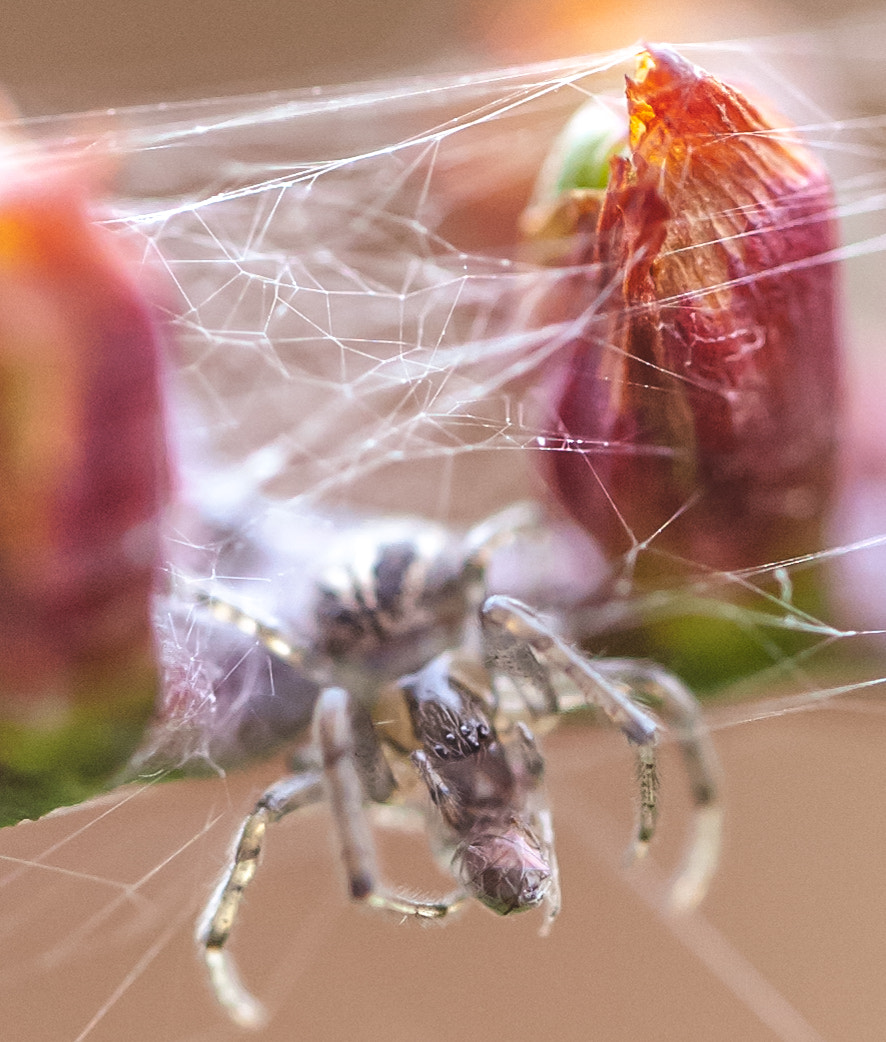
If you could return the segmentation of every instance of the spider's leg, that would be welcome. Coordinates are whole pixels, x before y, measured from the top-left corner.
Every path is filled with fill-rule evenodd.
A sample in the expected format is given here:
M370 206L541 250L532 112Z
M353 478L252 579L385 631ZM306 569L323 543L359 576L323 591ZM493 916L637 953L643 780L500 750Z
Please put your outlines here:
M444 819L450 821L456 819L458 815L458 801L455 796L440 775L430 763L424 751L418 750L411 754L411 759L428 791L434 805L438 808Z
M546 662L538 657L531 646L523 642L511 640L507 634L495 635L484 614L482 615L484 652L487 664L493 673L507 677L521 705L534 720L547 716L556 715L561 712L560 701L551 679L551 671Z
M547 936L561 909L561 893L559 877L559 868L556 853L552 816L548 807L544 805L535 809L533 821L537 828L544 850L545 857L550 869L550 882L545 899L547 911L541 931L542 936ZM527 772L533 779L541 779L544 772L544 761L534 735L523 721L518 721L515 728L520 754Z
M624 689L556 634L541 617L521 602L509 597L494 596L487 599L481 610L484 644L488 664L493 671L504 672L513 678L519 690L521 681L532 685L535 673L525 674L520 665L528 649L538 669L547 673L546 686L551 687L550 675L560 673L568 680L571 694L561 690L555 693L557 713L561 713L590 704L601 709L612 723L620 729L635 750L640 798L639 819L632 851L634 858L644 854L655 831L658 809L658 778L656 752L659 728L654 719L630 698Z
M231 591L220 592L214 589L207 589L195 584L187 584L183 589L183 597L204 606L218 620L232 625L248 636L253 637L278 659L297 669L306 670L315 665L307 649L292 643L276 625L252 615L233 601Z
M696 808L694 830L683 867L673 885L669 901L674 911L693 907L703 899L718 862L721 830L721 810L718 803L719 766L696 700L678 679L654 663L631 660L587 660L561 639L528 607L510 598L492 597L484 604L482 615L487 651L494 668L500 660L506 668L509 647L517 641L530 648L539 661L563 673L574 686L580 698L600 707L637 749L641 796L641 808L637 842L640 849L648 843L656 819L658 782L655 758L656 724L633 700L636 696L655 705L672 727L681 747ZM561 713L579 705L564 695L560 699Z
M384 757L370 719L357 711L349 694L340 688L329 688L323 692L315 710L315 734L326 778L326 788L341 844L351 897L371 907L421 919L439 919L453 911L464 899L463 893L458 891L435 901L422 901L383 889L378 882L374 842L364 806L365 796L381 801L391 794L380 789L373 793L367 791L366 779L367 765L374 776L378 771L378 761Z
M466 535L465 546L466 568L472 568L481 574L485 572L497 550L522 534L532 534L541 531L544 517L541 507L536 503L529 501L520 501L506 507L475 525Z
M517 721L515 731L517 736L516 740L524 767L527 772L531 777L539 779L544 773L545 764L535 736L526 724L521 721Z
M254 876L257 869L267 827L293 811L317 802L325 796L321 771L316 770L288 776L273 784L261 797L243 825L236 844L231 864L208 904L198 925L197 936L216 997L235 1022L246 1027L259 1027L265 1020L264 1010L243 985L225 947L234 925L244 892Z
M669 901L673 910L678 911L695 907L704 897L717 866L721 841L722 811L718 796L719 782L719 768L713 747L702 720L698 701L677 677L653 662L625 659L605 659L595 664L599 671L626 686L632 695L652 705L666 721L680 745L689 778L691 794L695 807L694 837L688 848L683 866L672 885Z

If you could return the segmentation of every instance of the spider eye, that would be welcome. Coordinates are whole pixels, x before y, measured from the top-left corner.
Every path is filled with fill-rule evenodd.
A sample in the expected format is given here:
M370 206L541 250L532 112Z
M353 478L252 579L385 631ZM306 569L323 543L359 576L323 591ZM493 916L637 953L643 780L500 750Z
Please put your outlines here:
M513 824L502 832L481 834L459 848L453 860L466 887L479 901L501 916L535 907L545 898L552 878L552 870L535 837L519 825Z
M457 730L447 730L442 733L442 741L439 733L426 736L426 748L439 758L458 757L465 757L480 751L483 746L487 744L492 734L491 726L472 718L457 724Z

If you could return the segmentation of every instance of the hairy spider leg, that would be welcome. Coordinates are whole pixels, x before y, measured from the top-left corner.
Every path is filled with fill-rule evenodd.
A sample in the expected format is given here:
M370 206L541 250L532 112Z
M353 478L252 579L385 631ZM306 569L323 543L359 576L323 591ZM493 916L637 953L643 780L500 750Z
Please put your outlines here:
M549 888L546 895L547 912L541 930L542 937L548 935L561 909L561 895L559 866L556 853L552 814L546 805L536 809L535 820L546 854L551 873ZM529 774L540 779L544 773L544 760L534 734L523 721L517 721L515 728L518 748Z
M542 532L544 521L544 513L538 504L530 501L521 501L508 506L473 526L465 536L465 554L466 568L473 568L480 576L486 572L495 552L522 534L532 535Z
M281 820L284 816L327 798L339 837L351 898L375 908L422 919L439 919L454 910L466 897L460 890L435 901L420 901L378 887L373 837L363 804L367 799L382 804L392 797L396 784L366 709L341 688L327 688L321 693L314 710L313 744L321 764L287 776L268 787L241 828L230 866L208 904L198 926L197 935L215 996L235 1022L245 1027L261 1027L267 1019L263 1006L247 991L226 948L247 886L255 876L268 826Z
M595 705L623 732L635 750L640 795L639 818L632 854L636 858L644 855L654 834L658 809L658 777L655 750L659 727L653 719L601 674L597 675L586 660L553 632L549 625L527 606L510 597L492 596L484 602L481 613L486 659L492 671L505 674L514 681L520 694L527 699L527 707L538 716L539 710L531 702L529 693L540 687L549 712L557 715L580 706ZM570 680L580 699L575 705L567 704L564 696L556 691L551 680L551 670L557 670Z
M221 622L228 623L246 635L254 638L279 660L297 669L306 670L311 666L310 657L306 649L288 641L278 627L255 617L237 605L225 595L202 588L195 584L188 587L187 594L194 603L205 607Z
M594 663L598 671L624 687L633 698L639 698L660 713L680 746L689 779L691 795L695 806L693 838L688 845L683 865L671 886L668 902L671 910L677 912L697 906L708 890L719 859L722 835L722 807L719 801L720 773L716 757L704 726L698 701L679 679L654 661L612 658Z
M267 789L243 824L235 846L232 862L208 904L197 928L197 941L203 953L214 994L235 1022L245 1027L261 1027L266 1019L265 1011L242 984L238 972L225 947L232 931L245 890L256 873L268 825L278 821L287 814L320 801L325 795L322 772L315 770L282 778Z
M492 595L482 605L481 618L486 657L490 668L512 678L519 692L538 683L538 676L544 674L543 691L546 704L554 697L558 715L590 704L601 709L610 721L621 730L636 752L640 797L639 821L632 852L635 857L645 852L655 830L658 808L658 780L656 749L660 729L656 721L635 702L638 697L653 703L673 726L683 754L695 806L694 829L684 862L670 890L669 905L674 911L691 909L703 899L716 867L720 848L721 814L717 796L719 772L716 757L702 721L696 700L677 679L655 664L631 660L588 660L559 636L535 611L513 598ZM549 678L552 671L560 672L571 684L573 692L556 691ZM526 670L526 650L530 651L535 664Z
M421 919L439 919L453 911L466 897L461 889L434 901L423 901L382 889L378 882L375 861L375 847L364 805L367 796L377 802L385 802L393 793L394 781L391 775L389 790L367 791L367 765L375 773L379 762L386 763L369 715L347 692L339 688L329 688L323 692L315 710L315 739L321 756L333 818L339 835L351 898L374 908Z

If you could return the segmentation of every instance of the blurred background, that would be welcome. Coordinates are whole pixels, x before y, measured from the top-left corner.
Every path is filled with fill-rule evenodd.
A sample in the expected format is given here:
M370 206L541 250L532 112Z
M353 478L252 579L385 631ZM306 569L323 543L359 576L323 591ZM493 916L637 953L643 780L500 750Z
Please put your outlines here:
M658 913L662 882L655 871L622 873L619 850L630 824L629 771L618 736L565 735L551 753L551 786L559 827L566 910L551 939L539 941L536 921L497 922L477 908L445 930L399 928L348 908L322 812L279 832L236 941L241 968L275 1014L262 1039L462 1040L720 1040L806 1042L881 1039L886 1018L883 868L886 852L879 818L886 781L886 717L875 697L830 703L818 712L755 720L751 710L712 709L728 790L728 837L722 872L701 915L677 925ZM785 78L829 112L886 113L886 22L880 4L822 1L649 4L635 0L608 5L567 0L360 2L356 0L204 0L192 3L35 0L5 9L0 40L0 79L22 113L33 116L433 72L444 73L622 47L640 38L691 41L736 39L744 52L760 47L772 65L785 54ZM265 765L231 779L146 788L0 834L0 1005L5 1037L36 1042L216 1042L246 1037L226 1023L211 1002L190 940L194 914L222 863L231 833L277 768ZM412 847L397 840L387 853L391 875L400 878ZM850 320L881 344L880 316L873 309ZM662 865L675 856L680 841L679 812L660 850ZM878 405L882 353L864 362L877 377L863 392Z
M678 0L663 5L641 0L610 2L568 0L404 0L364 3L359 0L202 0L190 3L96 0L76 6L63 0L37 0L27 5L7 4L0 41L0 79L26 114L51 113L136 104L388 77L401 72L452 71L475 68L481 63L550 58L613 49L643 38L673 42L744 39L776 33L796 37L825 28L831 37L834 61L816 71L828 75L844 47L855 46L858 64L880 52L883 39L881 4L864 0L743 0L717 5Z

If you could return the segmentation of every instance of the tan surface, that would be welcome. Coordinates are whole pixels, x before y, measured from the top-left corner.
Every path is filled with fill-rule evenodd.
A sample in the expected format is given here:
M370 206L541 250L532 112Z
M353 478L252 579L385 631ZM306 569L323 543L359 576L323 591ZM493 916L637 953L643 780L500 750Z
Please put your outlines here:
M619 848L629 829L630 761L616 735L578 730L547 739L564 884L564 912L549 940L538 939L534 917L499 921L476 906L444 929L401 926L348 908L322 813L278 828L234 941L243 973L275 1013L263 1040L555 1039L792 1040L882 1039L886 994L881 987L886 900L881 883L884 854L877 795L886 790L885 721L876 710L856 707L771 719L718 731L728 783L728 839L722 870L701 915L670 926L656 912L661 871L681 841L680 773L675 763L665 778L668 811L653 863L622 873ZM272 768L224 782L180 783L142 792L103 818L96 807L8 831L0 837L5 857L42 858L43 867L4 863L0 883L3 908L0 996L5 1038L52 1042L198 1042L242 1038L213 1008L191 942L195 910L211 886L238 818ZM399 837L390 855L389 876L422 884L409 860L424 861L420 846ZM69 841L53 853L45 853L59 837Z

